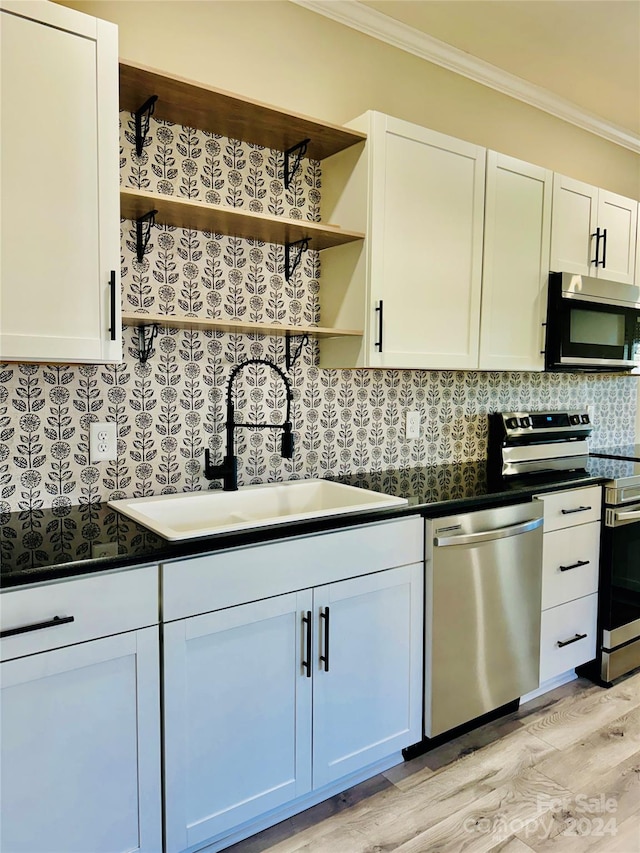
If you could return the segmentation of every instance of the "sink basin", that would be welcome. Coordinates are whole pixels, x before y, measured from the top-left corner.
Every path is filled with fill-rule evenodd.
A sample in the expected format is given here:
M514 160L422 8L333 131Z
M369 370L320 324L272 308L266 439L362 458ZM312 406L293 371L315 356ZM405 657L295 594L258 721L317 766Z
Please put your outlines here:
M246 486L234 492L218 490L110 501L108 505L169 540L181 540L300 520L407 505L406 499L321 479L310 479Z

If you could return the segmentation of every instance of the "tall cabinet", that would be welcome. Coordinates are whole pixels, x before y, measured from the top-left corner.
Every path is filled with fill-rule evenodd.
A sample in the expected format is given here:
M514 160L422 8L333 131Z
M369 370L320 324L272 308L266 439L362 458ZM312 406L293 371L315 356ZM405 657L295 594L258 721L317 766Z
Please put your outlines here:
M43 0L28 3L0 0L1 157L0 186L0 359L24 361L112 362L121 360L118 141L118 67L117 26Z
M488 150L487 165L479 365L480 370L507 370L542 371L544 367L543 325L545 317L551 228L552 172L541 167Z
M327 288L321 293L323 322L337 326L355 327L364 323L364 339L324 341L321 352L322 367L376 367L469 369L477 366L479 335L477 319L481 292L485 148L376 112L369 112L349 125L367 133L368 145L336 155L325 166L322 202L324 217L367 232L366 248L344 246L323 260L323 277L329 268L331 277L348 283L339 291Z

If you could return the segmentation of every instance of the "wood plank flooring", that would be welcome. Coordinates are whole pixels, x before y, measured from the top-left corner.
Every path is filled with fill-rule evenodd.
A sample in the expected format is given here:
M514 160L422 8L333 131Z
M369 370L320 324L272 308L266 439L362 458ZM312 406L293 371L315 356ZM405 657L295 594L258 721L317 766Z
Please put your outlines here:
M580 678L523 706L516 712L397 767L229 848L229 853L411 853L640 853L640 672L604 690Z

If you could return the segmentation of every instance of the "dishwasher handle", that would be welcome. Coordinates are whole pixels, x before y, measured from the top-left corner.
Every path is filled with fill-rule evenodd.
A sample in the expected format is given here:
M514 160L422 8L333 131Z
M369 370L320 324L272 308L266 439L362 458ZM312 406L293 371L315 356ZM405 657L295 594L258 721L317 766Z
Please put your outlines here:
M434 545L439 547L457 545L473 544L492 541L506 538L522 534L537 529L543 525L543 519L542 517L517 524L485 531L467 534L460 534L444 537L434 536Z

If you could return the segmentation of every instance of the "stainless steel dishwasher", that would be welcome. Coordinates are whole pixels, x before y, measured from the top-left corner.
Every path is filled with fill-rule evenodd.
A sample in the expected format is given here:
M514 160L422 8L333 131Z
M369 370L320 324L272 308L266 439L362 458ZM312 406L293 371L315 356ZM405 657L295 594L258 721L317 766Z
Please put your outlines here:
M542 508L536 503L525 503L434 519L426 521L425 648L425 737L431 738L507 704L539 686L542 557Z

